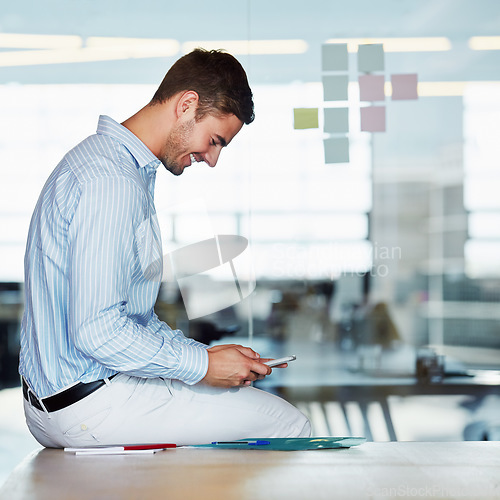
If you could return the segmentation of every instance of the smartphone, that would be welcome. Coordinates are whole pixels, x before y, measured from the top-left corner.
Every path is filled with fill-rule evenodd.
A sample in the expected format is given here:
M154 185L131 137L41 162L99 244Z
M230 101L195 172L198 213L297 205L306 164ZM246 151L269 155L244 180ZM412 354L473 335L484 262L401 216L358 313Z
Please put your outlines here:
M274 367L281 364L286 363L287 363L296 359L296 355L290 355L292 356L288 356L276 359L271 360L264 363L265 364L270 367Z

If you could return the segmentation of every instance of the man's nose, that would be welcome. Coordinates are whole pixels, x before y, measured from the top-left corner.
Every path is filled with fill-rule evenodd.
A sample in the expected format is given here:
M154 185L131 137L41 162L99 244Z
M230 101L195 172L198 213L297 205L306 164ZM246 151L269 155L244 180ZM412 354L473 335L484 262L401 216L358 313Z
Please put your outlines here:
M218 160L221 150L221 148L215 148L212 150L207 154L205 156L206 163L211 167L215 167L216 164Z

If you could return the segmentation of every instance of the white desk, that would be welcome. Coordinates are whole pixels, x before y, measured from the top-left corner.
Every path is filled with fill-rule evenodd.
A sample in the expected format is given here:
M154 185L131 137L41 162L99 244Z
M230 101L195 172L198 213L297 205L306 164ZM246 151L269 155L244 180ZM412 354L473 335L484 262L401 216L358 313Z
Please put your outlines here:
M0 491L1 500L51 500L148 499L189 500L193 499L214 500L274 500L278 499L316 500L415 497L447 499L476 499L487 500L500 498L500 442L421 443L407 442L389 442L385 443L368 443L350 449L291 452L190 449L169 450L152 455L104 456L83 457L68 454L60 450L45 449L29 457L16 468Z

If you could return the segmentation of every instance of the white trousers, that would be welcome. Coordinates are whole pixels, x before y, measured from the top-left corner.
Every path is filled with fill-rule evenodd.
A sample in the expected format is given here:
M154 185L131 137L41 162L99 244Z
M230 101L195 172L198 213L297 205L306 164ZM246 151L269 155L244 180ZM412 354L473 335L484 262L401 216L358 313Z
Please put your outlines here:
M47 447L78 447L120 444L174 443L178 445L201 444L218 441L265 437L310 437L311 428L308 419L296 408L281 398L252 387L225 389L216 388L203 384L189 386L179 381L159 378L145 379L118 374L107 384L80 401L61 410L50 413L39 410L24 399L24 407L28 428L39 443Z

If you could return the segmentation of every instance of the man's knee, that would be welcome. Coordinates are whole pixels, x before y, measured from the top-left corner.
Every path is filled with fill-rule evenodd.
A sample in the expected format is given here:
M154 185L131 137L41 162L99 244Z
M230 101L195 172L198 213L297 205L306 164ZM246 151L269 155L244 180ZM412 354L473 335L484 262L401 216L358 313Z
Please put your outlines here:
M310 437L312 431L311 424L308 418L303 414L299 411L297 410L299 414L299 417L297 423L297 435L292 437Z
M312 429L311 424L308 418L304 416L304 420L305 420L300 434L299 437L310 437L312 432Z
M311 424L309 420L301 411L294 407L289 414L287 419L283 420L282 423L286 425L282 427L282 437L294 438L297 437L310 437L312 432L311 428Z

